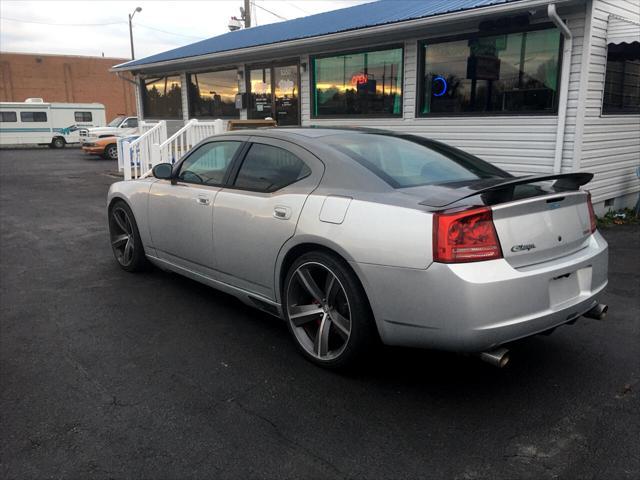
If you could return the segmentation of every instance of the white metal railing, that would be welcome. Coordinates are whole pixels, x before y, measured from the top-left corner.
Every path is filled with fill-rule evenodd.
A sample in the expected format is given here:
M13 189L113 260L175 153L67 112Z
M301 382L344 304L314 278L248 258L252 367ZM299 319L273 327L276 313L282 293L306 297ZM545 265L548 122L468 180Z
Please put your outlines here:
M153 145L161 144L167 139L167 126L165 121L161 121L154 124L146 124L144 123L140 126L141 134L137 139L130 140L131 137L122 138L118 139L118 157L121 164L125 180L129 180L139 178L151 170L153 166L152 157L151 157Z
M181 159L192 147L201 141L213 135L224 132L224 122L220 119L213 121L203 121L201 122L196 119L192 119L185 124L181 129L161 143L153 145L152 156L152 164L155 165L159 163L175 163Z

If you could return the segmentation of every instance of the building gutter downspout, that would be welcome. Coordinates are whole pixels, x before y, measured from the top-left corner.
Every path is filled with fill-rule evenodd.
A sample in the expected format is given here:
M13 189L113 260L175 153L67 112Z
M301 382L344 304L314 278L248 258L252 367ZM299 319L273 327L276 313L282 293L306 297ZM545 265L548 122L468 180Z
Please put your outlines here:
M548 4L547 10L547 14L549 18L561 32L564 38L563 47L561 78L556 139L553 173L561 173L567 110L569 82L571 63L573 37L569 28L562 20L557 13L555 4Z

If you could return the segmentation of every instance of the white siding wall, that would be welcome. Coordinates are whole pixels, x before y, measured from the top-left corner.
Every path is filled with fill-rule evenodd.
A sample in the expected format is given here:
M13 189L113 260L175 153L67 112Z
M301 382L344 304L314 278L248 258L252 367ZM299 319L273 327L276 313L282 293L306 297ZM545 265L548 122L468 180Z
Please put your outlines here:
M515 174L551 173L553 169L557 123L557 115L474 116L415 118L417 87L418 41L428 36L405 41L405 73L403 99L403 118L369 119L311 119L309 73L301 75L302 125L342 125L378 127L426 136L457 146ZM584 27L585 9L570 12L559 11L575 35L571 70L567 130L574 133L581 57L582 39ZM572 170L573 135L565 145L566 152L563 166L565 170ZM308 57L303 57L300 62L306 62L311 67Z
M640 2L636 0L593 0L592 28L584 111L584 121L581 146L576 149L576 155L581 169L596 173L596 177L590 186L595 202L600 202L610 198L619 197L640 191L640 181L636 178L635 170L640 164L640 115L602 115L601 111L606 65L608 15L612 13L640 23Z

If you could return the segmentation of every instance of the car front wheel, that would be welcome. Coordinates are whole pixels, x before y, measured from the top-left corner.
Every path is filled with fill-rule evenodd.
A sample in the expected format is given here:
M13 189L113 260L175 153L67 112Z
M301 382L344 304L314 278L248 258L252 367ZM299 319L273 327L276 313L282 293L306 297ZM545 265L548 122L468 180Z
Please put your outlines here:
M135 272L145 270L148 264L136 222L133 213L128 205L123 200L118 200L112 206L109 212L109 227L111 244L114 255L119 265L125 270L131 272Z
M115 144L109 144L105 149L103 154L104 158L111 160L117 160L118 158L117 149L117 145Z
M305 254L296 260L289 270L284 285L283 308L289 329L298 347L306 357L315 363L324 367L335 369L351 366L366 355L376 340L375 326L366 295L357 278L342 260L327 253L319 251Z

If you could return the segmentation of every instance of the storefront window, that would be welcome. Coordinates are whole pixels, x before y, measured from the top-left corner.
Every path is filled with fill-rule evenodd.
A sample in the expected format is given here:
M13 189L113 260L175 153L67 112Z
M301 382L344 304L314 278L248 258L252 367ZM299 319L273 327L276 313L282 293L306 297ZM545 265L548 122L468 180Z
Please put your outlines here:
M312 59L314 79L313 92L314 115L318 117L325 116L359 115L382 116L400 116L402 111L403 48L349 54Z
M157 118L178 119L182 119L182 105L181 84L179 76L164 76L166 77L144 79L143 89L143 102L144 116L147 118Z
M640 114L640 42L633 43L611 44L608 47L603 106L603 114Z
M556 113L557 106L561 36L556 28L542 30L477 37L442 43L427 43L422 46L422 76L420 114L499 113Z
M196 73L188 75L189 110L190 117L201 118L239 118L239 111L235 106L235 97L238 92L237 70L233 69L223 71Z

